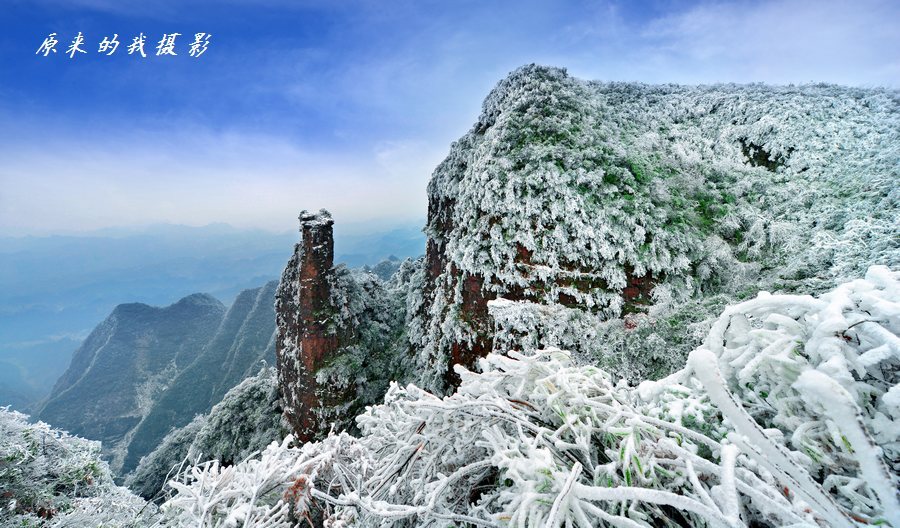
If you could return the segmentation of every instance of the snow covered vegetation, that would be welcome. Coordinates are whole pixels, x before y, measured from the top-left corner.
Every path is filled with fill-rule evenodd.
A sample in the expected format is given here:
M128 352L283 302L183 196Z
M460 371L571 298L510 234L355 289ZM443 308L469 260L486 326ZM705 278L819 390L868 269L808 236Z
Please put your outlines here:
M849 282L821 296L763 294L725 310L683 368L663 380L645 382L636 387L616 380L598 367L574 364L569 354L559 350L486 356L478 373L459 369L462 383L455 393L441 398L417 387L392 385L383 404L371 407L357 419L362 435L333 434L320 442L294 446L290 438L270 445L260 456L226 468L216 461L195 466L171 484L175 494L163 506L168 525L290 527L314 517L328 526L618 526L821 526L900 525L899 495L900 442L900 273L872 266L865 278Z
M0 438L0 496L6 517L41 524L63 523L96 502L123 500L119 518L66 526L253 527L498 527L735 528L900 526L900 92L827 86L657 86L579 81L562 70L531 65L517 70L490 92L476 125L452 147L430 181L427 253L421 258L354 271L333 262L332 218L327 211L300 213L300 238L275 294L275 339L259 333L274 348L277 367L243 381L206 415L179 417L180 429L158 428L162 445L143 459L126 483L148 503L113 485L102 463L86 485L81 460L97 462L96 445L53 432L67 450L47 450L21 431L50 431L7 412L3 418L13 432Z
M264 448L271 442L283 438L286 433L281 425L281 409L274 368L266 367L255 376L248 378L230 390L218 404L214 406L208 415L198 415L188 425L171 431L151 454L142 458L137 468L126 480L127 486L136 493L149 500L161 498L168 478L175 476L187 466L212 459L228 464L240 461Z
M123 526L148 523L155 509L125 488L115 485L108 463L100 459L100 443L69 435L42 422L29 423L26 415L0 407L0 525L13 527L50 526L69 527L92 526Z
M429 182L429 265L436 268L409 334L422 363L420 383L439 392L448 388L433 374L451 362L457 348L487 346L493 326L479 309L479 295L569 308L565 323L615 320L653 308L668 311L663 324L677 331L655 331L654 358L638 355L633 343L604 347L596 340L581 340L571 349L634 381L662 376L679 367L698 340L686 337L683 327L715 316L722 307L763 290L817 294L862 274L872 264L900 265L900 242L897 235L900 162L900 96L897 91L818 85L793 86L735 85L689 86L581 81L561 69L529 65L515 71L492 90L474 127L456 142ZM622 332L606 327L591 332L618 340ZM629 361L607 361L611 350Z

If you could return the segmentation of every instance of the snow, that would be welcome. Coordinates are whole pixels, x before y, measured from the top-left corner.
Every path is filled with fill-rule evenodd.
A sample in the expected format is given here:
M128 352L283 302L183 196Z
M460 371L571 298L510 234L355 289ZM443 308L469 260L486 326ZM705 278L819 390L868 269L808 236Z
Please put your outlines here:
M148 523L156 509L126 489L115 485L108 463L100 459L100 443L69 435L42 422L28 423L28 416L2 407L0 411L0 526L104 526L112 528Z
M294 447L289 440L269 447L262 455L224 470L212 462L193 468L173 486L176 492L164 508L172 523L190 526L239 514L253 526L289 526L289 509L284 504L286 489L300 481L305 494L293 505L295 520L320 508L326 526L389 526L452 522L486 526L643 526L652 519L677 525L743 527L760 523L779 526L853 526L885 522L897 525L897 379L900 375L895 355L859 368L858 357L897 339L900 273L874 266L864 279L847 282L820 296L765 294L725 309L683 369L666 378L634 387L593 366L577 364L567 352L558 349L490 355L481 360L479 373L456 367L463 384L452 394L440 397L418 387L392 384L382 404L370 407L358 419L360 438L334 433L322 441ZM508 300L492 304L500 310L515 307ZM856 321L865 318L872 327L863 333Z
M428 190L431 213L426 233L448 262L424 300L411 345L420 353L422 385L440 391L439 380L428 378L437 365L445 364L453 342L470 343L484 328L458 317L462 284L470 275L482 278L486 289L503 298L525 287L530 303L557 305L561 294L573 297L579 314L567 314L563 321L579 320L578 328L600 329L599 339L582 340L581 346L562 345L597 364L610 355L596 344L604 338L624 342L619 331L599 328L600 322L618 319L624 311L654 309L628 305L622 293L629 277L652 276L655 303L664 302L670 309L656 310L659 332L643 328L641 338L658 341L651 357L625 365L620 373L633 381L662 377L680 367L697 342L683 339L683 323L697 323L760 290L819 294L863 273L872 264L900 266L900 239L897 235L900 152L900 101L895 92L820 85L773 87L760 85L658 86L628 83L585 82L568 76L564 70L530 65L515 71L488 95L476 126L452 146L449 155L434 171ZM610 369L635 355L627 344L616 344L617 358L601 366ZM665 331L669 320L680 330L670 335ZM539 346L557 346L552 336ZM533 342L513 348L531 349Z

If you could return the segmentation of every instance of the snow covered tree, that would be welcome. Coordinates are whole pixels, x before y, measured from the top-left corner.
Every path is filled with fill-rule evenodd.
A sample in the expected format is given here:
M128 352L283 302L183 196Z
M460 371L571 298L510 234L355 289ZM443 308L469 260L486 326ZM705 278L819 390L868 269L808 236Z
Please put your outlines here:
M269 446L260 457L226 469L214 462L192 468L172 485L177 493L163 506L169 523L180 525L296 526L304 517L321 516L325 526L420 526L437 523L482 526L854 526L881 524L900 526L897 459L900 433L900 273L873 266L865 278L846 283L820 297L765 294L725 309L685 367L666 378L634 386L615 380L599 368L574 364L568 353L558 350L486 356L478 373L457 367L462 383L455 393L441 398L414 386L392 385L383 404L370 408L358 418L361 438L335 433L322 441L293 448L289 440Z

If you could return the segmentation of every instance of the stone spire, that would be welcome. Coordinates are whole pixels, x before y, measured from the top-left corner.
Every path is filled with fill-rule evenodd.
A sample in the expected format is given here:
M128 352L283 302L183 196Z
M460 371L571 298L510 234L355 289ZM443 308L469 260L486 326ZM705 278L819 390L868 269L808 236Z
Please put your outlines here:
M276 298L276 312L278 328L276 355L280 388L284 399L285 415L299 441L308 441L328 432L328 424L323 422L320 411L352 396L317 383L315 373L339 354L342 341L346 338L336 316L337 310L332 301L333 274L333 221L331 215L324 209L315 214L304 210L299 216L301 239L283 274Z

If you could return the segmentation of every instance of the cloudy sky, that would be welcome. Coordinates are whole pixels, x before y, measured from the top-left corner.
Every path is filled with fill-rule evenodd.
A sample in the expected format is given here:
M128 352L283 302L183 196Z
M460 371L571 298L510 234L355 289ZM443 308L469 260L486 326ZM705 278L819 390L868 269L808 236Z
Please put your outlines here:
M484 96L497 81L519 65L534 62L565 67L578 77L607 80L692 83L735 82L800 83L811 81L900 88L900 1L625 1L443 1L161 0L4 0L0 23L0 235L47 234L157 223L200 225L217 222L279 231L293 229L299 209L329 207L339 221L369 225L420 221L426 212L425 187L432 169L475 120ZM176 42L177 56L156 56L156 46L163 33L181 33ZM198 31L212 34L207 52L198 58L188 56L189 43ZM147 35L146 58L127 54L126 48L139 33ZM99 41L116 33L121 45L111 57L97 53ZM58 52L47 57L35 54L46 36L57 32ZM87 51L71 60L64 51L80 31Z

